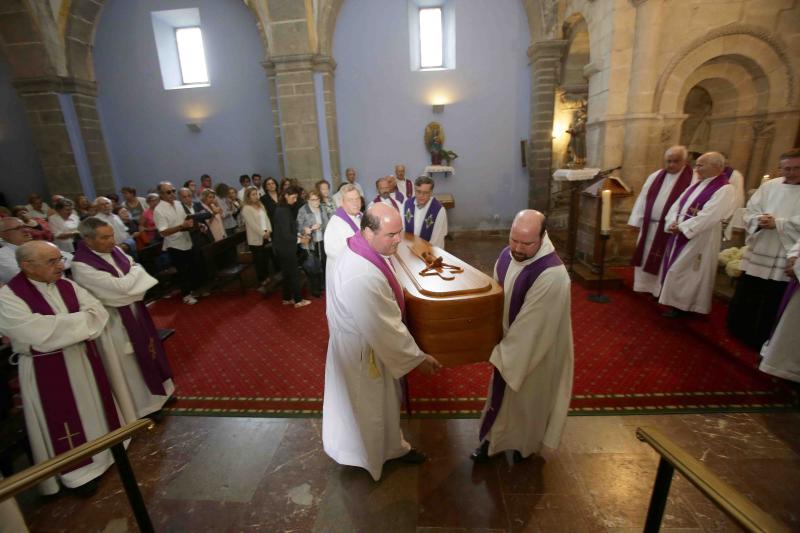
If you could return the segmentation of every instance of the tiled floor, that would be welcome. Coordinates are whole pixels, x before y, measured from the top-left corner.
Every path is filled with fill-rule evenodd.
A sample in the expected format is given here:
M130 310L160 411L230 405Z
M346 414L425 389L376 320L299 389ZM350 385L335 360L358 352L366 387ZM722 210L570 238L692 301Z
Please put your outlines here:
M561 448L516 465L507 456L498 456L486 465L474 465L467 456L477 442L477 420L409 420L403 423L409 440L431 456L428 462L419 466L388 462L382 480L376 484L364 470L336 465L322 451L319 419L271 419L171 417L133 441L128 451L157 531L362 531L366 532L535 531L641 531L658 460L656 453L635 438L635 427L645 424L662 430L711 469L774 516L800 531L797 497L800 492L800 414L741 414L569 417ZM46 500L27 494L22 501L32 531L136 531L135 525L115 470L102 476L100 493L86 501L66 492ZM675 480L664 520L664 531L738 531L724 516L684 479Z
M336 465L322 450L319 419L295 419L168 417L151 432L134 439L128 450L157 532L236 531L356 531L373 532L540 531L641 531L658 462L656 453L635 438L635 427L645 425L656 427L771 514L800 532L800 413L768 414L735 414L569 417L560 448L519 464L502 455L483 465L474 465L467 456L477 444L477 419L416 419L403 422L408 439L431 456L428 462L418 467L391 462L385 466L382 480L376 484L364 470ZM135 523L115 470L102 476L99 494L85 501L68 492L43 500L30 491L20 498L32 531L136 531ZM733 524L690 484L679 477L673 484L662 531L739 531ZM447 245L456 255L487 272L506 237L483 239L463 235Z

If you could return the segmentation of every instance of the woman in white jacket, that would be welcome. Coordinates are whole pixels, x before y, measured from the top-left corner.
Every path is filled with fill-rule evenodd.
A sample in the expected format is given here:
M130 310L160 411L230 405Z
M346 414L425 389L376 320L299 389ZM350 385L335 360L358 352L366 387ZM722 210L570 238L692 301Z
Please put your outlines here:
M244 195L244 203L241 214L246 230L247 243L252 255L258 278L261 283L259 290L262 293L268 280L267 251L265 247L270 239L272 228L266 210L260 200L259 192L256 187L251 186L246 188Z

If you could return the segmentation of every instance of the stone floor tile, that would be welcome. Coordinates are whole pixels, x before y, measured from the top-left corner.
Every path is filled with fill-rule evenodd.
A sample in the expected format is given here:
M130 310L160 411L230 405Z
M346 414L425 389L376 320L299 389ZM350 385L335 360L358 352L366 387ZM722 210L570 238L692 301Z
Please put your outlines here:
M512 532L539 532L566 533L579 532L588 533L605 531L605 528L585 495L545 494L506 494L504 497Z
M565 450L574 453L642 453L641 449L637 444L635 437L635 428L624 425L621 420L625 417L615 416L604 417L594 416L576 416L568 418L562 437L562 442Z

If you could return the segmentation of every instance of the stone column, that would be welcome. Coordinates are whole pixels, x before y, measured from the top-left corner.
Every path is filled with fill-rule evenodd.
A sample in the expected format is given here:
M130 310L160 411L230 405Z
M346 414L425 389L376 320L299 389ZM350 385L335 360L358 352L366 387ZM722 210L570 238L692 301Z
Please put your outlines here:
M270 104L272 112L274 134L276 141L276 148L278 159L280 176L279 179L286 176L286 170L284 162L283 141L281 132L280 113L278 102L278 97L276 75L274 63L270 61L263 61L262 65L267 73L268 85L270 96Z
M316 181L323 178L321 154L319 139L316 102L314 87L314 69L311 56L271 57L274 74L267 73L274 79L277 106L279 151L283 160L283 171L287 177L297 178L304 187L311 186Z
M340 173L341 169L338 135L338 126L337 121L334 76L336 65L335 61L329 57L318 56L314 61L316 71L322 73L322 88L323 92L325 124L319 126L326 127L328 143L328 153L321 156L329 156L330 166L332 173L330 177L333 181L332 187L335 188L340 183L341 179Z
M544 212L548 210L552 169L552 139L553 119L557 81L556 72L567 44L566 40L539 41L529 47L528 52L531 68L531 124L528 157L529 183L529 207Z
M113 176L96 106L96 84L92 82L76 83L76 90L72 96L88 162L95 191L99 195L115 192L117 188Z
M80 194L83 190L65 120L59 100L61 88L58 78L49 80L43 79L19 81L14 83L27 114L36 148L39 156L48 190L51 194L56 192L69 196Z

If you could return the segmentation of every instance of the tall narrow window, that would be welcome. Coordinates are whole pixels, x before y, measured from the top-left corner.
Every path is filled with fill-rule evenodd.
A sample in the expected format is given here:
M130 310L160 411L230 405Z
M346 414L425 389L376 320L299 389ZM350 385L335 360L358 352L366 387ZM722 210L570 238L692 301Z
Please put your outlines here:
M202 37L202 33L200 27L175 28L175 36L177 44L182 79L183 85L203 84L207 84L209 80L207 72Z
M420 65L422 69L431 68L440 68L444 67L443 60L443 39L442 10L439 6L435 8L425 8L419 9L420 60Z

